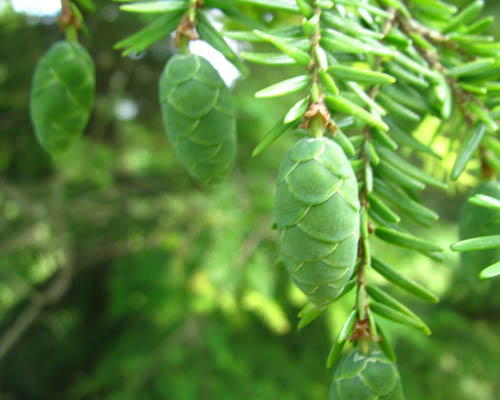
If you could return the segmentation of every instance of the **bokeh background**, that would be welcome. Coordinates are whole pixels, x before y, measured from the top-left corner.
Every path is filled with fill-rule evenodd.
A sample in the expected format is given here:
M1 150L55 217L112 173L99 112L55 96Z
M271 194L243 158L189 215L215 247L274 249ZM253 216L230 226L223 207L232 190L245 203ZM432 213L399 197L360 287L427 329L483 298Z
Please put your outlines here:
M295 100L254 100L254 91L293 73L291 69L251 67L251 78L234 80L233 71L222 72L232 85L239 123L239 154L236 167L227 182L217 187L204 187L193 181L178 163L163 131L156 83L166 61L175 51L170 40L162 41L143 54L122 58L112 45L145 24L146 18L119 13L117 3L100 0L95 14L85 14L91 36L82 39L96 61L98 89L95 110L83 141L56 162L43 152L35 140L29 117L30 80L37 61L52 43L61 38L55 16L24 12L8 0L0 0L0 400L70 400L91 399L114 400L326 400L332 372L323 367L330 346L353 303L351 294L329 308L317 321L299 333L296 315L306 300L291 284L284 270L274 264L279 255L272 217L275 176L282 156L297 138L291 132L255 160L250 155L255 144ZM385 259L438 293L443 300L437 305L428 305L392 288L386 288L420 313L434 332L431 337L391 323L384 324L394 344L408 400L500 400L500 280L480 283L476 277L481 266L462 269L457 256L448 251L443 262L438 264L419 255L384 245L375 239L376 252L383 252ZM456 218L469 190L477 184L474 163L459 185L451 185L449 191L425 190L424 201L442 216L438 224L420 233L446 247L457 238ZM433 144L444 157L444 168L425 160L413 159L436 176L444 176L453 158L446 156L447 138L440 139ZM289 23L286 15L267 16L249 7L251 15L272 24ZM500 5L494 0L488 0L486 12L500 15ZM426 120L419 133L424 138L432 132L434 121ZM386 286L377 276L370 275L370 280ZM17 3L30 10L30 0ZM497 39L500 35L500 22L494 26ZM32 0L31 9L44 2Z

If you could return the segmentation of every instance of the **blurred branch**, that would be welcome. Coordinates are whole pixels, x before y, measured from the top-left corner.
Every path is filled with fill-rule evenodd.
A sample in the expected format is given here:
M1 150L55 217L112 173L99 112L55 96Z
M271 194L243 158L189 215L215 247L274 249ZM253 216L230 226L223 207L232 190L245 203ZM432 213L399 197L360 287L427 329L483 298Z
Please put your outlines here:
M239 270L245 267L253 254L262 242L267 239L271 240L276 241L276 236L274 232L271 227L273 221L272 217L266 216L260 219L256 226L243 242L240 248L240 251L237 259L235 263L235 268Z
M52 189L49 205L49 216L56 233L61 242L65 259L59 268L59 272L57 276L47 289L41 292L32 291L30 303L15 320L9 329L0 338L0 361L36 320L45 307L58 301L64 294L70 286L73 274L74 267L73 258L73 250L70 245L67 234L66 217L63 206L64 198L64 182L56 180ZM18 193L14 193L21 201L26 201L24 197Z
M46 216L47 212L45 204L40 200L42 198L39 193L33 195L34 200L31 199L26 193L19 189L7 183L0 180L0 192L7 198L14 200L20 207L23 210L29 215L35 217L42 218Z
M35 233L37 224L35 224L11 239L0 243L0 253L5 253L15 251L38 243Z
M31 325L36 319L40 313L43 306L40 304L34 302L23 311L15 321L11 327L0 339L0 360L4 358L4 357L12 347L22 335Z
M138 250L127 240L111 243L98 248L79 250L79 256L77 265L74 259L75 249L71 249L67 238L66 215L64 208L60 206L62 200L60 196L63 185L55 190L51 215L50 225L54 227L63 245L64 253L68 259L59 269L59 273L49 288L40 293L36 289L32 289L27 297L31 298L29 305L22 311L9 328L0 338L0 361L37 319L43 310L48 306L57 302L70 287L75 272L118 257L122 257ZM141 244L141 249L155 247L162 243L165 232L183 226L191 221L192 215L185 214L181 219L168 219L168 223L158 226L153 234L149 235L145 243ZM4 243L0 250L11 248L14 244L27 243L28 230L13 241ZM191 227L197 227L189 237L193 240L200 227L198 223ZM189 246L182 246L187 251ZM94 209L100 209L96 205Z
M173 230L184 230L183 242L175 252L177 261L183 265L193 242L207 224L207 218L203 209L199 209L195 199L192 207L187 207L177 215L169 204L175 203L179 193L173 194L165 180L138 178L120 174L111 187L87 190L75 198L68 198L65 194L69 183L57 177L46 184L34 188L15 186L0 180L0 189L7 198L17 203L21 211L21 215L26 225L23 232L14 231L15 236L9 233L0 244L0 253L18 250L37 244L36 229L40 221L49 226L51 231L50 240L58 242L57 249L62 251L64 259L59 262L59 270L54 276L45 290L27 285L23 298L26 304L0 337L0 361L8 353L37 320L47 307L59 301L71 286L73 277L80 271L144 249L165 245L165 235ZM260 220L241 246L240 255L236 261L237 268L243 268L261 242L267 238L274 239L274 234L270 227L272 221L267 217ZM118 237L106 236L106 229L116 216L140 223L154 221L151 229L139 244L132 242L125 232L119 232ZM92 233L72 241L72 225L84 222L95 227ZM243 179L239 180L239 189L245 193L239 198L245 208L250 207L251 200ZM152 210L137 214L138 204L141 210ZM182 198L189 197L189 193L181 193ZM172 196L172 203L168 200Z
M58 301L70 286L72 274L72 263L70 262L61 267L60 273L53 283L46 290L41 293L32 294L31 302L21 313L15 320L11 326L0 338L0 361L36 320L44 308L49 305Z

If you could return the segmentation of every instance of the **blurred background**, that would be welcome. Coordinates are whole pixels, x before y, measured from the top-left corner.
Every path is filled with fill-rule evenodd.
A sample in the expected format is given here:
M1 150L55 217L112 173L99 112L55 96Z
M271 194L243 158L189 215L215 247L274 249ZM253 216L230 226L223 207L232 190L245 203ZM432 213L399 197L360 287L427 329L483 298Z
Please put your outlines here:
M82 141L56 162L37 145L29 119L30 80L37 62L50 45L61 38L56 19L58 1L0 0L0 400L68 400L91 399L116 400L236 400L326 400L332 372L323 367L332 342L353 304L351 294L329 308L319 319L301 332L296 330L297 315L306 298L292 286L284 270L274 264L279 255L275 233L271 228L275 177L281 158L297 137L291 132L254 160L250 154L256 143L295 100L254 100L253 92L294 73L283 69L251 66L252 74L246 81L220 63L220 56L195 43L195 50L211 58L232 88L239 121L239 158L229 181L216 187L205 187L194 182L179 164L163 131L156 83L166 61L175 51L170 40L161 41L145 53L123 59L112 45L144 25L147 19L118 12L118 4L102 0L95 14L84 14L92 36L82 38L96 62L98 84L95 111ZM412 252L404 252L374 240L375 252L383 252L385 259L439 294L443 301L437 305L428 305L392 288L386 288L422 315L433 331L432 337L391 323L384 324L395 347L408 400L500 400L500 280L479 283L476 275L483 265L460 268L458 257L447 250L444 263L437 263ZM467 193L477 184L474 164L467 175L447 192L427 189L423 201L438 211L442 219L428 231L421 227L421 233L446 247L458 238L457 217ZM453 158L447 157L445 137L433 144L443 156L445 169L426 160L414 160L436 176L443 177ZM290 23L288 15L265 15L249 7L252 16L275 24ZM490 0L486 11L500 16L500 4ZM421 136L432 130L432 119L419 128ZM370 280L387 287L379 277L370 275ZM500 38L500 23L496 23L496 37Z

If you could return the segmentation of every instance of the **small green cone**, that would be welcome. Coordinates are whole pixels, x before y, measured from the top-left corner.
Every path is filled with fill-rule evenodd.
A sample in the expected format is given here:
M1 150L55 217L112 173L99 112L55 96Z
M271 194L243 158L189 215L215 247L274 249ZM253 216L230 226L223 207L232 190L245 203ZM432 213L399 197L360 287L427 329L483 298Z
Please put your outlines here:
M367 355L363 354L359 349L355 349L341 359L336 369L330 389L329 400L404 400L404 396L397 366L378 350L373 350Z
M281 164L278 180L275 202L275 218L277 223L282 253L288 271L295 284L306 294L310 301L320 307L333 301L341 292L351 276L357 255L357 245L359 237L359 204L356 178L349 162L339 145L327 138L304 138L297 142L284 158Z
M40 60L35 71L32 84L30 112L37 139L42 147L52 155L65 150L75 141L79 139L88 122L93 107L95 92L95 69L93 61L86 49L76 42L60 41L53 44Z
M207 60L199 56L190 54L179 54L169 60L160 79L160 100L165 128L168 136L178 157L193 177L203 182L212 183L223 180L233 166L236 156L236 122L230 92L219 74Z

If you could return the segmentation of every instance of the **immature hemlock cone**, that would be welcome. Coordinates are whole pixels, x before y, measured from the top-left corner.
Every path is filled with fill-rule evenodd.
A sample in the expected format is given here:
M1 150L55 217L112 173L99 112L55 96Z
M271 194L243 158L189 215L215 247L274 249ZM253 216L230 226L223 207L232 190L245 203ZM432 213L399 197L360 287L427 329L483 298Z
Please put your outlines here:
M280 167L275 205L275 217L278 228L281 248L287 269L296 285L306 294L310 301L318 305L324 305L335 299L341 292L352 274L357 254L357 247L359 236L359 204L356 178L349 162L342 150L336 143L326 138L305 138L297 142L284 158Z
M379 351L372 351L369 354L365 355L358 349L352 351L340 360L339 364L336 369L330 389L330 400L403 400L404 398L397 366Z
M472 204L467 201L462 208L459 217L459 238L462 240L481 236L496 235L500 234L500 212L496 210ZM470 252L464 252L460 254L461 263L464 269L473 270L475 274L484 268L500 260L500 249L493 249ZM470 196L481 194L500 200L500 190L499 183L490 181L482 183L472 192Z
M178 156L193 177L205 182L214 182L219 181L225 177L232 167L236 156L236 125L230 92L217 72L208 61L198 55L177 55L169 60L160 80L160 99L165 127L169 138Z
M95 69L93 61L86 49L77 43L62 41L56 43L46 52L37 65L34 75L31 96L31 117L35 130L36 136L41 146L50 153L55 153L66 149L79 138L88 122L93 105L95 92Z

